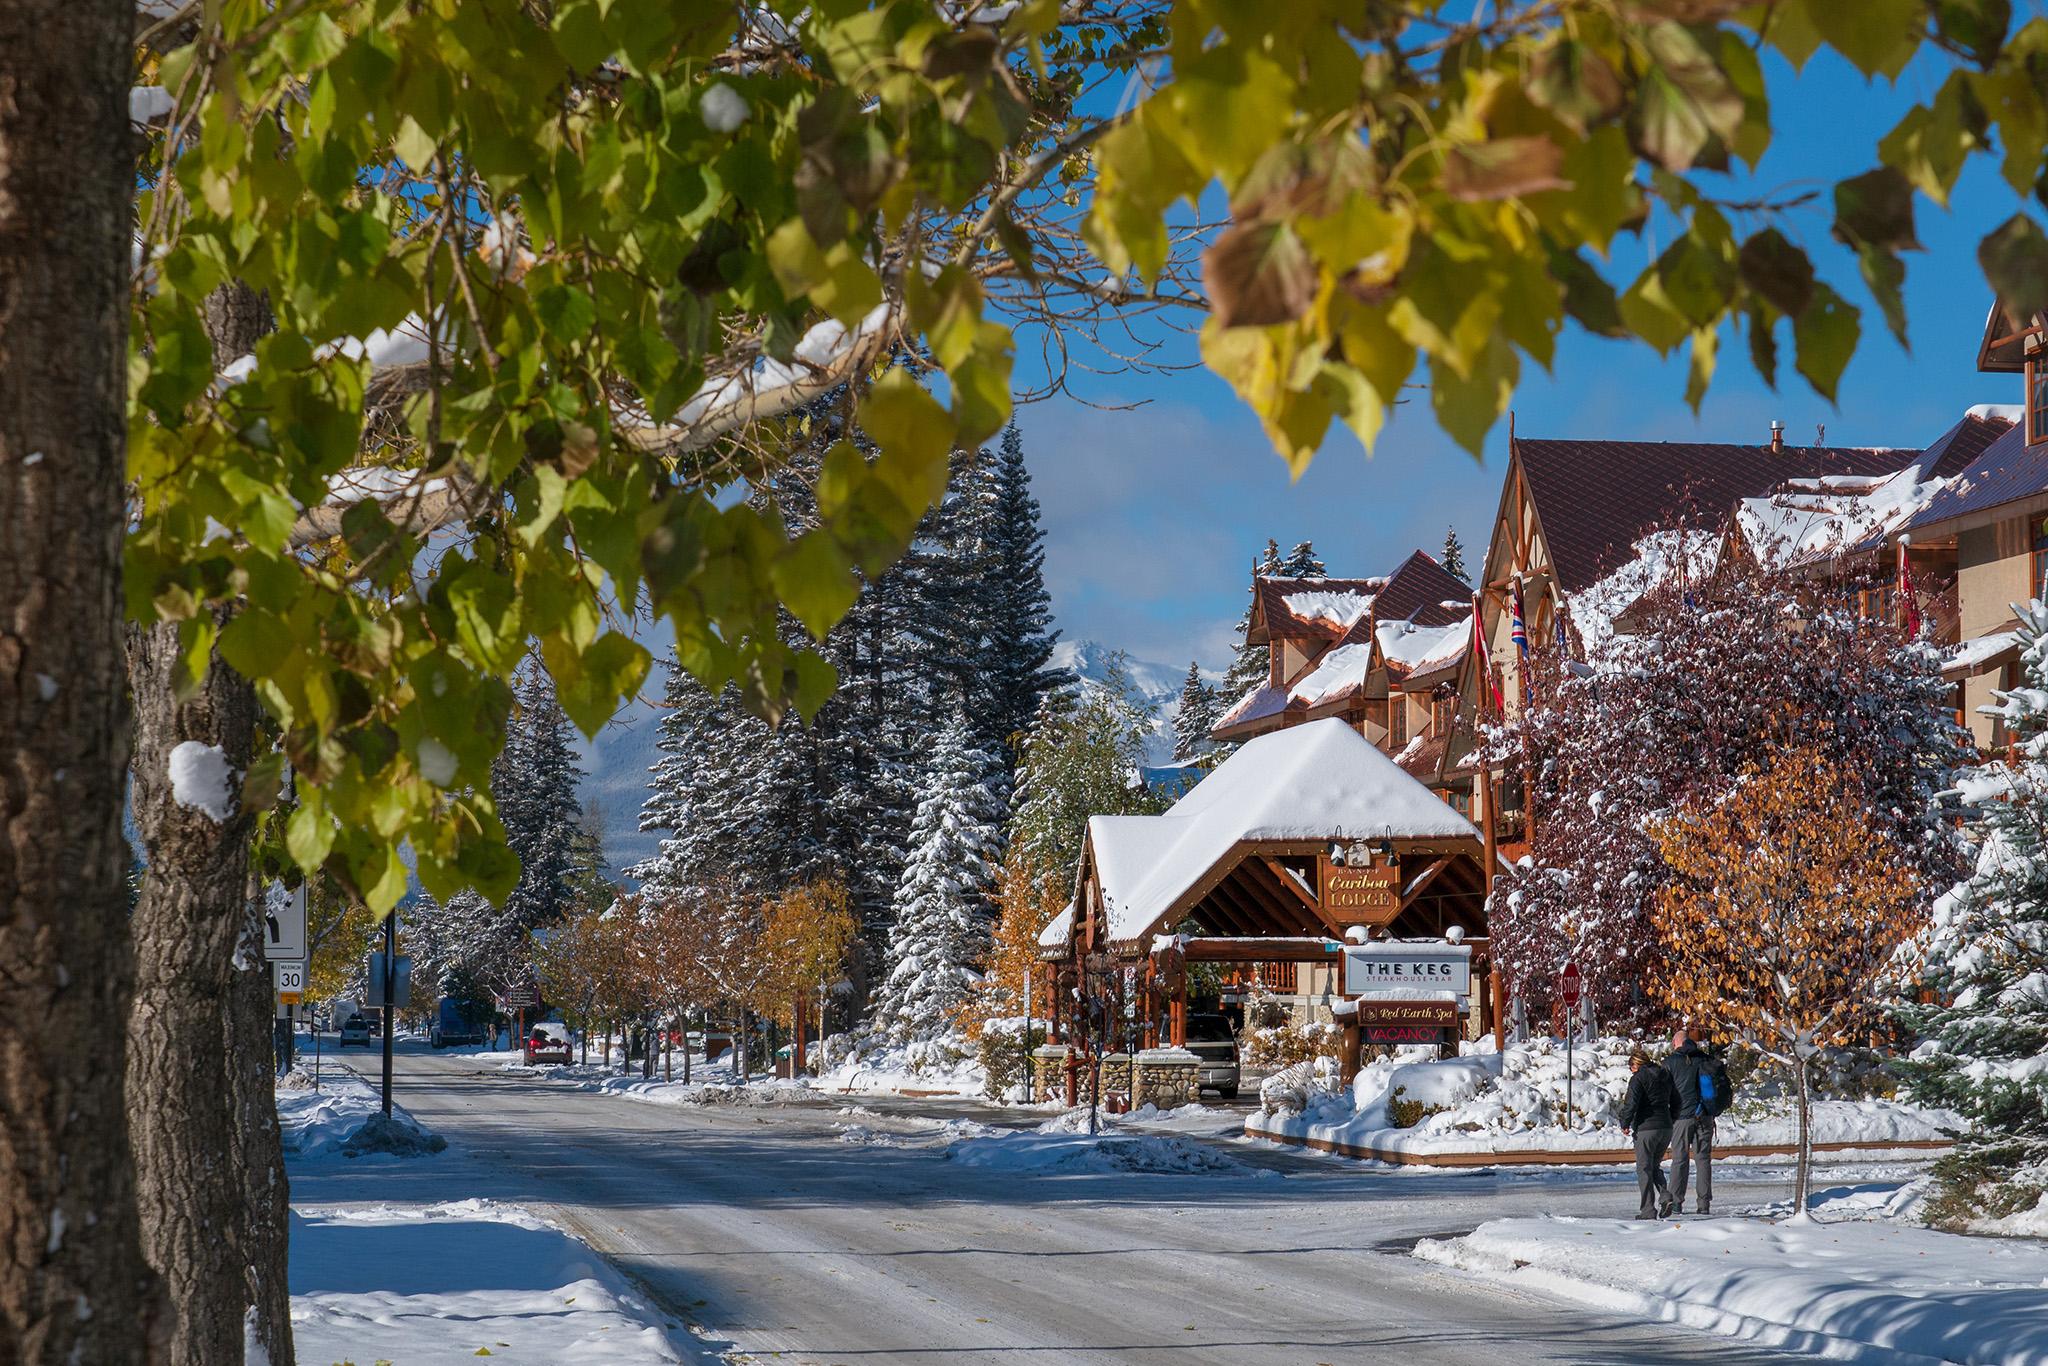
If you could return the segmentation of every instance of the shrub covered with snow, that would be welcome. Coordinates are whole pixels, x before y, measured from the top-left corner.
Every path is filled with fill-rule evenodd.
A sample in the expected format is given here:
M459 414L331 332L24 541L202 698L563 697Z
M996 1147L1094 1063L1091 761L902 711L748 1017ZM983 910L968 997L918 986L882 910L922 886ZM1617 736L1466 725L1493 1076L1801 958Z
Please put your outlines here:
M995 1100L1030 1100L1025 1072L1030 1050L1042 1045L1049 1036L1044 1021L1033 1021L1027 1039L1024 1017L1004 1017L986 1021L976 1047L976 1058L985 1076L984 1095Z

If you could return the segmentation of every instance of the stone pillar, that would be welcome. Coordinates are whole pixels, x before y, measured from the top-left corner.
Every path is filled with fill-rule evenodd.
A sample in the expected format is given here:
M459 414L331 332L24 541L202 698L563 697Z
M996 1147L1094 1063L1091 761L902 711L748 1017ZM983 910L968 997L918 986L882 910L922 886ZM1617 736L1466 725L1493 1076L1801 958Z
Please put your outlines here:
M1121 1093L1127 1100L1132 1090L1132 1058L1129 1053L1116 1052L1103 1055L1100 1071L1102 1094L1100 1099L1105 1108L1110 1108L1114 1094Z
M1132 1104L1135 1109L1149 1103L1163 1110L1191 1103L1198 1095L1200 1059L1194 1054L1182 1047L1147 1048L1135 1057Z
M1034 1088L1031 1099L1041 1102L1060 1099L1067 1088L1068 1061L1071 1050L1065 1045L1047 1043L1032 1050Z

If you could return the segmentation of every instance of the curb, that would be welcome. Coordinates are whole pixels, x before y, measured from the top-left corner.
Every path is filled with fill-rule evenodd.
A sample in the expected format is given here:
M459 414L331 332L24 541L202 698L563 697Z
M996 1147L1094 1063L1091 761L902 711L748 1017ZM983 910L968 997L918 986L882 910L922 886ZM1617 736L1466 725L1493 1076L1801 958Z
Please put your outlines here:
M1517 1166L1634 1165L1634 1152L1620 1149L1560 1150L1530 1150L1427 1153L1376 1148L1337 1140L1281 1134L1246 1123L1245 1136L1350 1158L1380 1161L1391 1165L1447 1167ZM1949 1140L1835 1141L1811 1145L1814 1153L1854 1153L1875 1155L1903 1151L1947 1151L1952 1145ZM1797 1156L1797 1144L1716 1145L1713 1150L1715 1158Z

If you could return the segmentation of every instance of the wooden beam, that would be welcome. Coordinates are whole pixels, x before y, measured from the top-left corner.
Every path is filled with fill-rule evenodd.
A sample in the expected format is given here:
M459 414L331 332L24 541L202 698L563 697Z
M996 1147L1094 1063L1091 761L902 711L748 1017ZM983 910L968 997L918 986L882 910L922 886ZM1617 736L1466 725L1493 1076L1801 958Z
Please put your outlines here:
M1446 855L1435 860L1407 886L1401 895L1400 906L1403 911L1414 903L1424 890L1447 870L1454 861L1454 856Z
M1211 896L1224 899L1247 925L1254 927L1255 931L1268 935L1286 935L1294 929L1285 919L1275 915L1270 907L1249 894L1247 890L1233 882L1224 882L1213 889Z
M1342 946L1331 940L1301 936L1253 936L1238 938L1208 937L1190 939L1184 947L1185 961L1192 962L1315 962L1334 961L1341 956Z
M1328 914L1317 899L1309 894L1282 866L1269 857L1261 857L1257 862L1258 868L1274 882L1278 883L1284 894L1291 895L1332 937L1342 939L1343 928Z
M1267 871L1261 863L1249 860L1239 868L1241 876L1234 880L1234 886L1241 894L1261 904L1271 917L1280 933L1299 933L1304 930L1313 931L1319 927L1327 933L1331 928L1312 908L1304 918L1299 902L1284 891L1269 884Z

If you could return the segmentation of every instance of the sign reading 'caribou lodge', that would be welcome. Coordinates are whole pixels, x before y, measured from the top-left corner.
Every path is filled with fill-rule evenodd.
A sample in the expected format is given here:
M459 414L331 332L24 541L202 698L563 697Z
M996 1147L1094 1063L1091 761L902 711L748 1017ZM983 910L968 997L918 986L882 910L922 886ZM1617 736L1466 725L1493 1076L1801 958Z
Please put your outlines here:
M1398 868L1390 865L1360 867L1337 865L1324 858L1321 862L1321 905L1337 924L1383 925L1391 922L1400 911Z

